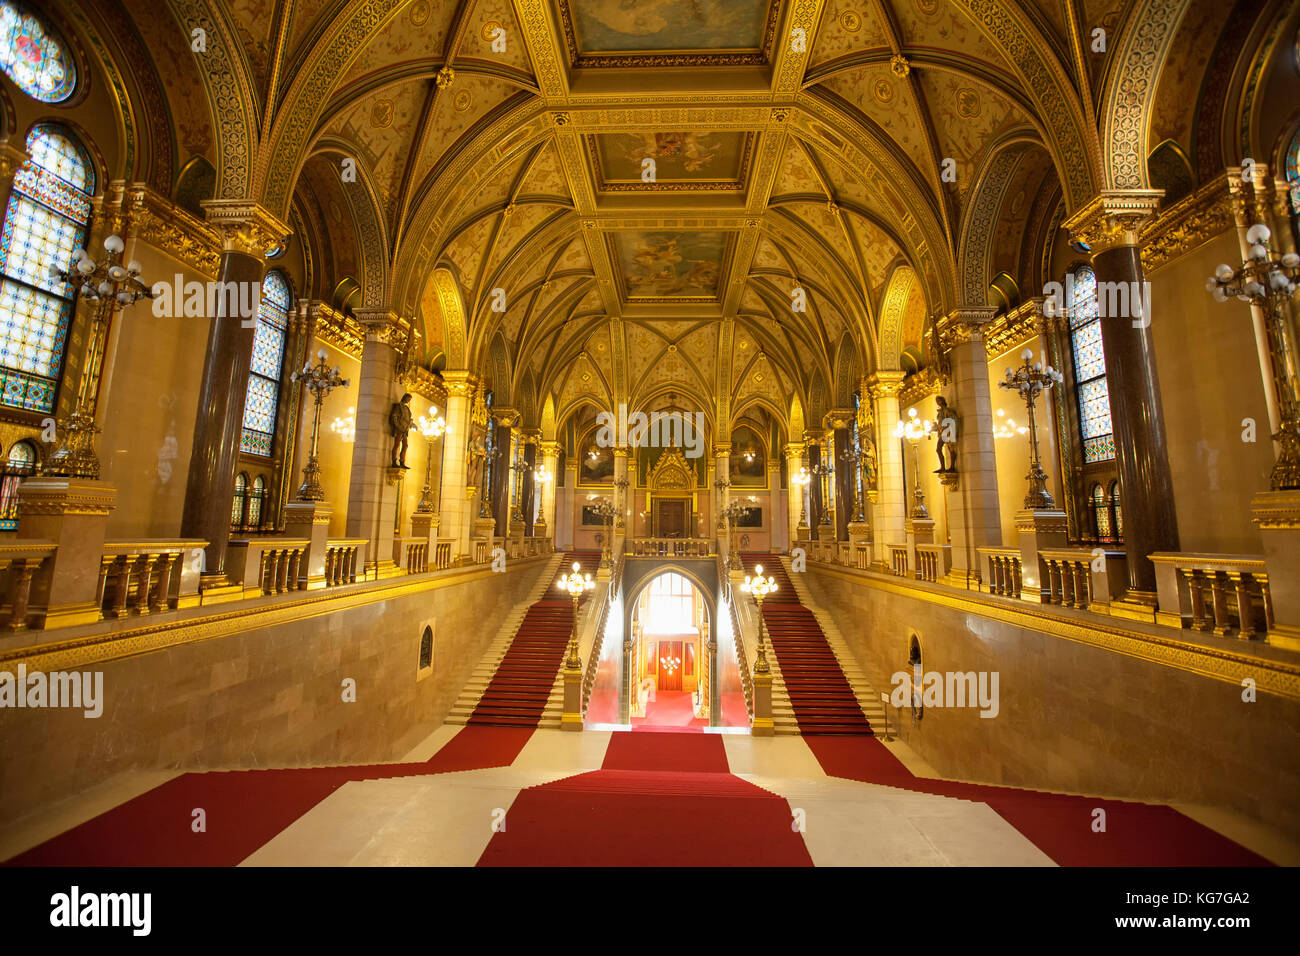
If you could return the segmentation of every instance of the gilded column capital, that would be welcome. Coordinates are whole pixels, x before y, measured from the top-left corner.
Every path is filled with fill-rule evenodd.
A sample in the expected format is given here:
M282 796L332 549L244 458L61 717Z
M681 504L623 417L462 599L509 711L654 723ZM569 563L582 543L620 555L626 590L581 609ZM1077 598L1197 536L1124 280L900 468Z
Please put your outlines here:
M26 151L6 141L0 144L0 180L4 185L8 185L17 171L30 157Z
M851 408L842 408L829 410L823 418L823 427L832 430L841 430L852 425L856 417L856 411Z
M730 455L732 448L731 443L727 442L716 442L714 445L714 457L727 457Z
M802 442L789 442L784 447L784 452L787 457L797 457L802 458L806 451L806 445Z
M479 385L479 379L474 373L468 370L446 370L442 372L443 382L449 396L472 398Z
M629 447L626 445L615 445L612 449L612 454L615 459L626 459L629 454Z
M209 226L216 230L223 252L236 252L262 259L267 253L292 233L292 229L258 203L250 200L224 199L214 199L201 202Z
M401 352L407 344L410 332L410 324L395 312L388 308L354 309L355 318L364 331L365 341L376 341L391 347Z
M1087 244L1093 256L1115 248L1140 245L1140 234L1143 223L1156 212L1165 191L1158 189L1104 190L1065 220L1063 225L1076 241Z
M545 457L558 458L562 447L560 442L552 440L541 440L538 443L539 452Z
M900 370L889 370L887 371L877 371L867 378L867 384L873 398L897 396L901 390L906 373Z
M521 418L521 414L517 409L506 407L497 407L492 410L492 418L499 427L513 427L518 424Z
M522 428L518 430L521 438L525 445L540 445L541 441L541 428Z

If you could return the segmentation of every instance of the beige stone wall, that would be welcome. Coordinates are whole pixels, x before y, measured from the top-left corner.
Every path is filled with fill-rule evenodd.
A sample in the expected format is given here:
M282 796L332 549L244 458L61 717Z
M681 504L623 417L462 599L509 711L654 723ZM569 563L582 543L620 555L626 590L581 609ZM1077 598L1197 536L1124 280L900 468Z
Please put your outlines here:
M869 680L882 692L892 691L891 674L906 670L910 633L919 634L925 671L998 671L1000 712L996 718L980 718L977 709L929 709L914 723L908 710L890 709L890 728L942 774L959 779L1139 799L1227 807L1296 835L1300 832L1300 703L1262 694L1254 704L1243 703L1239 686L1024 628L971 616L934 601L889 593L813 567L804 578L815 600L834 616Z
M321 606L315 616L285 624L259 627L253 617L247 631L85 668L103 671L104 711L99 719L86 719L80 710L0 709L0 824L16 818L36 807L80 791L116 773L129 770L258 767L384 761L400 758L439 725L509 611L532 591L550 558L516 562L502 575L484 569L458 584L434 588L437 577L424 578L425 589L333 613ZM434 626L432 674L417 682L418 645L425 624ZM343 703L340 682L349 677L356 680L356 703Z
M1260 539L1250 519L1249 504L1253 494L1269 488L1268 476L1273 461L1272 444L1250 309L1240 302L1216 303L1204 289L1205 280L1219 263L1240 264L1240 251L1235 234L1226 233L1148 276L1152 286L1152 326L1174 487L1181 551L1262 554ZM1256 422L1256 442L1242 441L1244 418Z

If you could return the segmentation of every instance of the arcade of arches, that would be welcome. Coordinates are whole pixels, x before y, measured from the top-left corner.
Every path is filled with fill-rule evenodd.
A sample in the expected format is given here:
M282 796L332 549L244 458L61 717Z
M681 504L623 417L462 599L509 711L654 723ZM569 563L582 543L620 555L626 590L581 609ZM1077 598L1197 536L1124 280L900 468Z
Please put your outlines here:
M1300 233L1300 5L1281 0L0 0L0 622L0 858L36 863L1294 863L1300 860L1300 377L1295 301ZM250 832L201 850L132 838L224 769L330 767L313 801L282 799L282 771L224 776L225 798L261 808ZM392 835L423 798L519 814L506 832L468 826L428 844L361 831L381 817ZM619 801L690 801L703 837L647 847ZM829 827L792 832L785 792L816 793ZM1109 836L1088 828L1099 801L1113 821Z

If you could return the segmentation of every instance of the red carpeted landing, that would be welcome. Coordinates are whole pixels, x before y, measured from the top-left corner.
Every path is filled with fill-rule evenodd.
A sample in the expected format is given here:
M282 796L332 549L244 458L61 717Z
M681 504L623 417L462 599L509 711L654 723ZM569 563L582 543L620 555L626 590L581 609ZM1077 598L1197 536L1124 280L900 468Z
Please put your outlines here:
M1167 806L1050 793L990 785L970 784L915 777L877 739L858 737L809 737L805 741L829 775L987 804L1055 862L1063 866L1270 866L1271 862ZM1094 832L1095 810L1105 810L1105 832Z
M536 728L551 694L573 629L573 612L570 598L543 599L530 606L511 644L466 724Z
M693 694L688 691L657 691L655 700L646 703L646 717L634 717L630 720L634 731L669 731L703 733L703 728L708 727L708 720L695 716Z
M776 555L750 554L741 555L746 572L753 575L755 566L762 565L764 575L776 579L777 591L764 602L763 615L769 641L780 668L781 676L802 735L841 735L870 736L873 732L819 625L811 612L801 604L785 570Z
M529 730L467 726L426 763L385 764L322 768L185 773L10 860L4 865L57 866L235 866L339 788L352 781L510 766L533 732ZM195 809L204 810L207 831L196 834L192 829Z
M787 800L729 774L722 740L719 736L669 733L614 733L601 769L522 791L507 812L506 831L494 835L478 864L484 866L807 866L813 864L800 834L792 829L792 813Z

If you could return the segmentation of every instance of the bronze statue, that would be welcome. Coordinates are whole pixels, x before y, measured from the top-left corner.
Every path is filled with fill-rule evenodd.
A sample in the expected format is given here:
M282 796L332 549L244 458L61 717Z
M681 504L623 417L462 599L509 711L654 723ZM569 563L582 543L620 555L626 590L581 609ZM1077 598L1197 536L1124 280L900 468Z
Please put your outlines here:
M394 403L391 407L389 417L390 433L393 439L391 458L392 467L408 468L405 461L408 444L409 432L413 426L413 418L410 406L413 396L409 393L405 393L399 402Z
M936 401L937 407L935 421L936 451L939 462L939 472L956 472L957 449L956 445L959 420L954 410L948 406L947 400L942 396L937 396Z

